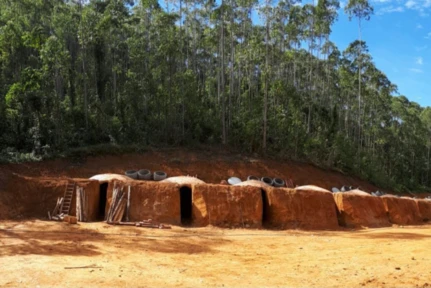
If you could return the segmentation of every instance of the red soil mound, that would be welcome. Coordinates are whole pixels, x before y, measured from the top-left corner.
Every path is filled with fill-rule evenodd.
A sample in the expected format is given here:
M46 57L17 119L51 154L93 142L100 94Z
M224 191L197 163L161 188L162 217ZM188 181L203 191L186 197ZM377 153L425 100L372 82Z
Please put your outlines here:
M48 216L47 211L52 211L56 203L58 197L63 196L67 185L67 180L62 180L36 179L25 177L21 177L13 175L9 180L5 188L5 192L0 194L0 202L3 206L0 210L0 219L4 219L37 218L47 218Z
M336 208L332 193L323 191L316 191L316 189L309 189L303 188L299 189L279 188L266 188L266 205L265 210L267 214L265 218L264 225L270 227L281 229L328 229L332 230L338 228L338 224L336 212Z
M327 189L344 185L360 186L365 191L376 191L377 187L359 179L334 171L322 169L312 165L298 162L273 159L265 159L243 155L234 154L219 148L209 148L205 150L194 151L179 149L152 151L139 154L109 155L77 159L58 159L32 163L0 165L0 175L7 170L25 176L42 177L61 177L88 178L94 175L105 173L113 173L124 175L125 170L146 168L152 171L161 170L172 176L190 175L195 176L207 183L218 183L222 180L234 176L244 179L249 175L273 175L283 179L292 179L294 183L300 186L312 184Z
M98 182L86 179L59 179L22 177L15 175L11 175L4 189L3 193L0 193L0 219L38 218L46 219L48 216L48 211L52 212L56 204L58 197L63 197L68 181L73 181L85 189L88 194L98 194ZM76 197L74 197L71 204L70 215L75 215L76 211L75 206ZM98 200L94 200L92 195L89 199L89 210L93 207ZM93 219L93 216L90 212L89 219Z
M340 224L349 227L381 227L390 226L389 220L386 211L386 209L381 198L370 195L361 191L355 191L333 194L339 213Z
M179 186L172 183L165 183L149 181L130 181L126 183L117 181L116 183L111 182L108 187L107 196L107 203L105 213L109 208L112 202L113 189L116 185L123 188L126 193L129 185L131 187L130 200L129 221L140 221L150 219L158 222L175 225L181 225L180 210L180 201Z
M207 185L193 185L193 225L198 226L202 226L211 225L225 227L260 227L262 222L262 202L261 191L258 187L245 186Z
M389 217L389 221L394 224L405 225L413 225L422 223L422 221L417 203L415 199L403 197L397 197L390 195L385 195L381 197L387 211Z
M423 221L431 221L431 200L427 200L419 199L415 202L417 202L420 215Z

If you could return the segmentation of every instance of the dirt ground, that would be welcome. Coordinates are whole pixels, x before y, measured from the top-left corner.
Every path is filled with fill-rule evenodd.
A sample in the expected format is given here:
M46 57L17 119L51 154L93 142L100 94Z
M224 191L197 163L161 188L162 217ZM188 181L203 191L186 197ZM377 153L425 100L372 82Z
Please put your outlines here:
M209 148L197 150L177 149L154 150L139 154L110 155L70 159L57 159L39 162L15 164L0 165L0 182L6 178L7 174L14 173L22 176L39 177L61 177L88 178L97 174L108 173L124 174L125 170L149 169L153 171L161 170L167 172L168 176L195 176L208 183L220 183L221 180L225 180L232 176L239 177L244 180L250 175L261 177L265 176L272 177L279 177L285 179L292 179L295 185L315 185L327 189L344 185L351 185L355 187L359 187L364 191L369 192L376 191L378 188L371 184L358 178L349 176L336 171L327 170L305 163L272 159L265 159L244 154L240 154L209 147Z
M283 231L243 229L195 228L174 227L170 230L165 230L111 226L104 223L80 223L76 225L38 220L19 220L11 216L0 219L0 287L56 286L67 287L110 286L175 287L299 287L363 287L431 287L431 225L355 230L341 228L336 231L307 231L291 230ZM360 186L362 190L369 192L377 190L375 186L360 179L348 176L336 171L329 171L308 164L274 159L264 159L210 149L198 151L177 150L151 151L145 153L91 157L78 159L58 159L34 163L0 165L0 209L20 208L17 202L14 207L1 206L5 199L25 199L27 191L16 191L14 184L18 176L28 176L43 179L48 177L63 178L86 178L103 173L116 173L123 174L125 170L139 169L164 170L169 176L188 175L195 176L209 183L217 183L233 175L245 179L248 175L278 177L293 180L296 185L315 185L328 189L345 185Z
M431 252L431 226L396 227L355 231L307 231L229 230L210 227L189 229L174 227L170 230L110 226L102 223L81 223L77 225L35 220L22 222L6 221L0 222L0 265L1 269L0 286L5 287L51 286L72 287L105 286L180 287L255 287L282 286L357 287L361 286L380 287L431 287ZM99 268L77 268L93 264Z

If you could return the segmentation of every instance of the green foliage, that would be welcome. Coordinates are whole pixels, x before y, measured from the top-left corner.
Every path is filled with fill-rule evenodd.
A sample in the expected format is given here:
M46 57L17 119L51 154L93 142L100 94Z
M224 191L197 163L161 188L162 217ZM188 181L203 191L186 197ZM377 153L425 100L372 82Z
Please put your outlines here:
M167 1L165 9L156 1L92 0L83 5L81 1L31 0L0 1L0 161L34 161L53 156L76 157L142 151L149 146L194 146L224 143L246 151L276 154L283 157L309 161L365 178L382 187L391 187L397 190L422 190L430 186L431 109L422 107L404 97L395 97L397 88L374 64L365 42L360 39L351 43L345 51L340 51L329 39L332 24L337 20L338 0L321 0L301 7L291 0L265 1L261 6L257 0L188 3ZM345 9L350 16L367 21L374 10L366 0L350 0ZM264 26L254 25L250 15L258 11L264 20Z

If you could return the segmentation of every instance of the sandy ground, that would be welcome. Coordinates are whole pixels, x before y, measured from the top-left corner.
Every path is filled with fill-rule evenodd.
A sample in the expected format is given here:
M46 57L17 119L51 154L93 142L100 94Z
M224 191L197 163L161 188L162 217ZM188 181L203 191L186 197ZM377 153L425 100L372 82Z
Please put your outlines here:
M380 287L431 287L431 225L372 229L353 231L306 231L228 230L209 227L188 229L176 226L169 230L110 226L103 223L81 223L77 225L36 220L23 222L7 221L0 222L0 265L1 269L0 286L10 287L47 286L92 287L96 286L189 287L258 287L279 286L357 287L361 286ZM98 268L75 268L94 264Z

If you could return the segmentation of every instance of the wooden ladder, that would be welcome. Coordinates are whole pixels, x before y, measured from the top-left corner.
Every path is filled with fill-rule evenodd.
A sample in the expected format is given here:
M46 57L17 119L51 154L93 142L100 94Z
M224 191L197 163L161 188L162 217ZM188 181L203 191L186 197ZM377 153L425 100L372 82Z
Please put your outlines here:
M75 190L76 183L74 182L68 182L64 195L64 197L62 205L60 209L60 214L69 215L70 210L74 192Z

